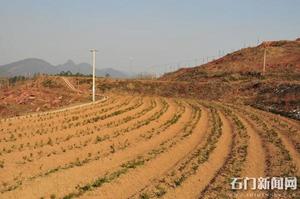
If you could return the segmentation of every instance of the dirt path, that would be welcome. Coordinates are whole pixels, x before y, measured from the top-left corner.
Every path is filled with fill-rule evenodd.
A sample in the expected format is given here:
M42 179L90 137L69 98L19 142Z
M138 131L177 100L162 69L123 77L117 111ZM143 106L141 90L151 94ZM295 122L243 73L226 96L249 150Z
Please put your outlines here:
M61 77L62 79L70 89L76 92L81 92L81 91L75 88L66 77Z

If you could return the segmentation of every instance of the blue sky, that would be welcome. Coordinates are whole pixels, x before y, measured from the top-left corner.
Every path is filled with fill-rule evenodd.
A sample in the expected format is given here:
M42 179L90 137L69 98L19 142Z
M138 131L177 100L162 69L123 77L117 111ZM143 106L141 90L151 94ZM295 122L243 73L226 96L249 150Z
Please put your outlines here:
M71 59L77 62L91 62L89 48L96 48L100 51L97 55L97 68L112 67L119 69L140 71L149 70L160 70L174 66L200 64L207 56L211 57L247 46L254 46L259 41L266 40L295 39L300 36L300 1L296 0L216 0L204 1L188 0L184 1L168 0L125 0L119 1L81 0L0 0L0 65L26 58L33 57L41 58L53 64L59 64Z

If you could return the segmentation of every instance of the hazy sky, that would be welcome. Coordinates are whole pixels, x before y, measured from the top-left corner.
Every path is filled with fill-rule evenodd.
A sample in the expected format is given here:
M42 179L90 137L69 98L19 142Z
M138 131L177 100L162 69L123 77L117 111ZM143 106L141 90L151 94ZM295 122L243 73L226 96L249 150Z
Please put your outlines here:
M77 62L90 62L89 48L95 48L99 50L97 57L97 68L112 67L124 70L131 68L135 70L143 70L149 67L155 66L161 69L173 65L201 63L204 57L217 55L221 52L228 52L245 46L256 45L258 40L294 39L300 36L300 0L211 0L207 1L195 0L122 0L117 1L101 0L0 0L0 65L30 57L41 58L53 64L59 64L71 59Z

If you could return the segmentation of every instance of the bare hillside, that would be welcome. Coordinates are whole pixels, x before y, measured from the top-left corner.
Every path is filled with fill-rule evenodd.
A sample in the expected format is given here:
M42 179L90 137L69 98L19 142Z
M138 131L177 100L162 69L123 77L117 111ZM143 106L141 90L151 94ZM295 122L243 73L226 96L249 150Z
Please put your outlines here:
M160 80L179 81L198 81L207 78L216 78L236 74L234 75L247 76L258 76L262 73L264 54L266 48L266 76L274 76L281 77L283 76L298 77L294 75L300 73L300 39L293 41L278 41L264 42L258 46L255 47L245 48L227 55L221 58L200 66L192 68L186 68L164 75Z

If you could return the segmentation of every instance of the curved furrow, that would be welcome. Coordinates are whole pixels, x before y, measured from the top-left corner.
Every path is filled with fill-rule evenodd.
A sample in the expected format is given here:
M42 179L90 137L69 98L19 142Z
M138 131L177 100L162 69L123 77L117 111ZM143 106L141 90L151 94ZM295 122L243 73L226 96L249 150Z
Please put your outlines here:
M248 117L250 122L257 128L264 145L266 148L266 165L268 168L267 172L267 176L294 177L299 178L299 161L296 156L294 156L296 152L292 150L290 145L282 139L279 132L274 129L269 123L264 121L260 116L248 110L239 109L240 112L244 113L244 115ZM293 194L300 194L298 190L291 194L291 190L268 190L268 198L277 198L274 196L280 194L287 198L293 198Z
M98 123L94 123L91 127L98 131L101 129L101 131L105 130L107 128L115 127L120 126L130 121L138 118L150 111L156 107L156 102L152 101L153 100L148 99L143 105L139 106L135 109L125 112L124 113L119 115L120 120L113 120L113 118L108 118L110 119L105 120L104 119L105 123L101 125L98 125ZM52 143L51 147L49 144L49 148L45 149L45 151L48 151L52 149L50 148L56 147L56 144L62 145L66 142L70 141L72 137L81 138L88 138L93 135L90 133L85 134L81 134L73 133L73 135L69 135L68 134L67 139L60 139L56 138L54 143ZM41 153L43 152L43 148L35 147L32 149L20 151L19 149L18 154L20 156L25 156L29 155L29 151L33 160L37 152ZM10 160L9 156L13 156L15 160L11 159L11 163L15 162L17 159L14 153L9 153L7 159ZM43 157L40 154L39 158ZM66 134L66 131L62 133ZM46 142L45 145L47 145ZM28 161L31 162L33 161Z
M186 123L189 118L190 112L188 110L174 126L177 125L176 131L170 129L166 132L152 139L148 140L144 143L136 146L132 148L127 148L121 151L114 153L109 157L100 159L89 164L84 165L81 167L75 167L70 169L63 172L58 172L51 175L45 179L37 179L32 182L21 189L16 190L12 192L6 192L4 195L10 198L16 197L24 194L28 196L32 195L37 197L50 195L50 193L60 194L67 194L69 190L75 189L78 184L88 183L97 176L101 176L110 171L112 172L123 164L131 160L136 158L140 155L151 152L151 150L154 155L153 147L159 147L164 142L162 138L167 138L173 135L178 132L178 126L181 126ZM42 190L45 185L47 187L42 193L31 189L32 185ZM79 175L84 172L85 174L83 175ZM61 179L58 182L57 179ZM86 172L88 169L88 173Z
M0 119L0 122L14 122L17 120L35 120L35 122L40 119L41 115L42 116L45 118L43 119L52 118L52 116L54 116L59 115L65 112L80 112L83 110L89 109L89 107L96 106L103 104L105 104L113 100L115 100L115 97L104 97L104 98L95 102L86 103L70 106L63 108L56 109L43 112L38 112L28 113L24 115L7 118L4 118Z
M95 103L90 103L79 105L68 107L70 108L59 109L56 111L43 112L39 113L28 114L23 116L0 120L0 122L7 131L11 130L12 131L16 130L20 131L30 127L39 126L41 126L41 123L45 122L49 122L56 119L67 119L71 118L75 115L81 114L84 113L89 113L95 111L95 109L104 108L108 106L117 102L118 97L108 97L110 98L106 98L102 101L99 101ZM24 121L22 123L18 122L20 121Z
M299 153L300 153L300 125L295 124L295 122L297 122L290 119L282 117L284 116L277 115L267 112L249 107L242 107L242 108L260 116L260 117L263 116L265 122L270 125L278 131L282 137L282 139L287 141L287 146L290 146L292 143L294 149Z
M199 192L205 188L211 180L216 174L219 169L223 166L226 159L230 151L230 147L232 138L231 128L229 123L225 117L220 113L217 114L214 109L212 109L213 113L212 122L212 126L209 131L210 132L204 145L200 148L200 152L196 157L197 162L193 162L189 167L184 168L180 166L177 171L178 174L173 176L174 172L170 173L172 181L168 179L161 180L159 184L154 184L151 192L143 192L143 194L149 194L150 197L157 198L163 196L163 198L196 198L199 194ZM166 190L166 184L168 188Z
M19 123L23 123L28 126L20 128L18 124L16 129L8 133L10 134L0 140L6 142L13 141L17 141L18 139L22 139L31 138L37 136L42 136L46 134L51 134L69 129L71 128L83 126L90 123L95 116L108 113L118 109L123 106L130 104L134 98L127 98L120 101L112 106L106 106L102 108L101 107L97 108L96 107L92 109L94 111L91 113L85 113L84 110L81 114L81 118L76 115L68 119L62 119L59 117L54 117L49 121L47 120L39 123L39 125L32 126L31 121L27 123L21 120ZM68 114L67 110L62 117Z
M261 114L267 117L275 122L281 123L282 125L287 126L287 125L292 127L296 129L300 129L300 122L297 120L293 120L295 119L285 117L278 114L273 114L275 113L268 112L258 109L257 109L250 107L246 107L249 109L253 112L254 112L260 115Z
M249 136L249 143L247 149L247 155L245 163L245 165L242 170L241 176L245 178L245 177L252 178L256 178L267 176L268 170L271 168L267 168L266 163L266 157L270 155L265 153L269 152L268 151L265 147L256 127L251 124L245 117L240 114L239 114L233 109L234 112L238 118L242 123L246 129L247 133ZM240 190L235 194L240 198L249 198L250 195L256 194L260 196L260 198L266 198L266 191L258 190L252 190L251 184L249 183L247 187L247 190Z
M99 160L99 154L102 155L102 154L105 155L105 153L97 153L95 158L91 157L85 158L85 159L81 161L81 160L76 161L73 163L60 167L53 169L46 173L41 176L37 176L37 177L48 176L51 172L51 174L56 172L58 171L62 171L68 169L72 169L78 166L85 166L85 164L89 164L95 161ZM118 149L116 148L114 152L110 151L109 150L109 154L113 155L117 155ZM96 151L98 147L95 146L94 148ZM149 123L148 122L143 125L149 125ZM158 119L157 116L152 119ZM150 144L149 147L152 147L153 144ZM102 146L104 145L100 143L100 146ZM137 127L141 127L142 126L138 125ZM128 149L132 150L129 146ZM135 154L131 152L130 154ZM174 112L176 111L173 111L170 113ZM51 161L51 163L53 162L55 161ZM108 144L105 145L109 146ZM62 157L66 157L66 154L65 156ZM80 151L81 150L77 151L80 152ZM61 159L58 160L61 161ZM126 152L122 153L123 154ZM136 123L138 124L140 123ZM159 139L158 141L160 141ZM124 150L126 150L125 148Z
M149 180L148 184L136 193L128 198L138 198L141 196L153 197L157 196L161 196L168 192L171 188L178 186L187 178L191 175L193 175L195 171L204 159L207 158L207 155L213 147L205 145L205 141L208 140L214 141L212 140L217 139L220 133L215 132L217 129L213 130L214 133L209 134L212 136L208 136L207 132L208 124L212 125L212 121L207 121L212 119L208 117L207 110L202 108L201 118L195 129L199 135L198 143L196 144L194 149L181 159L177 160L176 164L164 173Z
M224 164L215 174L209 183L205 186L203 190L200 191L198 198L234 198L234 192L230 188L230 179L237 176L241 176L242 168L244 167L247 155L247 150L249 141L249 137L246 131L245 127L235 114L229 109L225 107L220 106L212 104L222 110L225 114L230 124L233 135L233 137L230 148L229 153L225 160Z
M174 167L174 165L167 170L164 167L165 172L164 172L159 175L155 175L154 171L146 173L153 175L146 178L144 177L146 177L143 173L139 172L133 175L141 175L140 177L136 176L133 178L136 179L141 179L141 177L143 181L139 180L132 180L130 186L133 184L137 185L135 187L130 189L133 193L140 189L144 189L143 185L147 185L155 179L162 176L162 174L166 173L168 170ZM201 141L205 135L205 130L207 126L207 115L206 111L202 111L201 114L202 115L200 121L198 122L197 123L195 127L193 127L195 132L197 128L198 129L201 130L196 133L197 135L198 133L198 139L195 139L195 141L198 140L198 142L202 142ZM122 194L122 197L125 198L125 196L130 196L131 194L128 190L128 184L124 184L126 185L121 188L118 188L118 191L121 191L120 194ZM174 163L175 161L175 165L178 165L181 160L182 159L186 159L186 155L181 158L173 160ZM186 134L182 134L180 139L184 139L184 137L190 136L191 132L190 131ZM195 106L189 103L191 107L191 108L195 109ZM154 165L156 161L157 162L161 162L159 160L155 160ZM153 169L152 166L148 166L150 167L149 170ZM198 144L195 144L194 147L198 147ZM194 123L190 125L194 126L196 124ZM148 139L152 138L152 136L151 135ZM183 131L187 131L184 128ZM178 140L178 134L176 139ZM121 189L123 189L123 193L122 193ZM109 198L109 196L104 196ZM118 196L113 196L118 198ZM194 149L191 150L194 151ZM165 165L167 164L162 164ZM96 193L91 193L94 194Z
M274 137L273 143L275 139L276 140L278 141L277 146L282 145L284 151L284 146L287 150L296 164L296 168L300 168L300 155L297 149L299 149L296 147L300 144L299 142L298 135L294 135L300 130L295 129L293 132L285 132L284 129L287 130L287 127L289 130L289 128L286 123L279 123L283 121L279 121L275 118L264 117L264 119L261 118L262 113L264 116L265 114L270 115L267 113L263 113L263 111L255 112L252 108L250 109L243 109L244 112L248 114L249 117L260 126L262 131L266 131L271 133ZM300 176L299 170L297 174L298 175ZM240 107L239 110L243 110ZM276 124L273 123L276 122Z
M5 129L5 133L3 133L0 141L3 142L15 141L18 139L39 135L45 133L61 130L63 125L68 121L74 120L76 122L80 122L77 120L84 119L90 115L85 112L91 112L88 110L92 110L95 113L101 114L111 110L111 109L120 107L120 102L114 103L104 104L102 108L102 106L97 107L93 104L86 106L86 110L81 112L81 118L78 117L78 115L73 115L69 118L66 116L69 115L68 110L58 113L54 116L52 116L48 119L40 119L41 121L35 121L29 117L28 121L23 119L18 120L14 120L16 123L11 123L10 121L1 123L6 126ZM125 99L121 103L127 102L130 98ZM0 130L4 132L4 128ZM65 129L66 127L62 128ZM42 118L44 117L39 117Z
M63 163L69 166L70 168L73 164L77 165L78 160L74 161L74 160L74 155L81 159L84 157L88 159L96 159L99 157L99 153L92 155L92 152L95 152L96 148L98 152L102 149L97 146L102 146L101 143L98 143L98 137L99 136L95 135L94 136L91 143L84 147L85 150L81 150L84 148L73 148L69 151L68 148L62 148L62 149L56 146L50 146L46 148L46 152L50 152L51 153L47 153L52 155L50 156L45 156L45 158L41 157L43 156L38 156L38 159L34 161L30 161L26 164L22 164L17 167L19 169L17 170L15 169L10 172L1 173L3 174L1 175L7 176L11 176L10 174L11 172L16 173L20 173L17 171L26 171L31 172L35 171L40 173L44 170L47 170L43 173L48 173L49 175L49 170L53 172L59 169ZM146 115L150 114L150 118L155 113L151 113L156 110L154 109L153 111L149 109L149 113L143 112L145 111L142 112L143 116L148 116ZM51 152L53 149L53 148L59 151L52 154ZM43 162L48 161L46 160L50 161L50 164L44 165ZM18 178L24 178L25 173L21 173L23 175ZM160 110L164 108L156 107ZM78 151L74 154L73 149L74 150ZM68 156L69 156L73 157L72 159L68 158ZM2 178L7 180L8 179L2 176ZM33 151L35 150L31 150L31 153L34 154ZM67 164L68 160L72 162ZM111 139L109 136L106 140ZM39 150L36 152L38 153L41 151ZM6 166L10 169L12 167ZM58 157L59 161L56 161ZM55 168L54 165L58 165ZM8 185L8 187L6 189L10 187ZM128 122L128 120L125 121ZM79 155L82 154L81 156ZM31 167L34 166L33 168Z
M51 146L55 145L59 145L61 143L72 140L74 135L74 131L76 132L75 134L90 134L88 133L96 124L100 124L104 122L107 118L114 117L123 113L135 109L143 104L142 99L138 98L132 101L133 104L128 104L128 108L126 105L123 109L111 111L94 117L94 119L88 122L83 125L74 127L71 129L66 128L54 130L50 133L40 135L29 138L22 139L12 143L2 143L2 151L0 148L0 156L9 156L14 155L14 153L24 152L25 151L38 150L43 148L49 145Z
M300 124L296 121L246 106L226 103L179 98L170 98L135 95L120 95L110 94L109 97L95 103L81 105L59 110L0 120L0 198L99 198L112 199L135 198L139 199L152 198L250 198L255 196L266 199L280 197L286 199L294 198L300 194L300 190L279 190L275 189L261 190L251 190L252 184L248 181L247 190L231 190L232 177L248 178L271 177L296 177L300 180L300 135L299 130Z
M183 158L192 150L197 146L198 141L202 136L202 134L194 131L195 128L199 122L200 116L200 109L192 109L192 116L189 122L184 125L178 132L176 136L171 139L164 142L149 152L123 164L119 169L112 173L98 178L100 180L104 178L108 181L99 185L97 180L88 184L79 187L75 193L71 193L65 196L67 197L74 197L81 196L84 198L92 196L100 198L123 198L143 187L150 179L163 173L175 165L179 160ZM131 179L129 184L127 179ZM109 191L113 189L115 191ZM175 158L170 158L170 156Z

